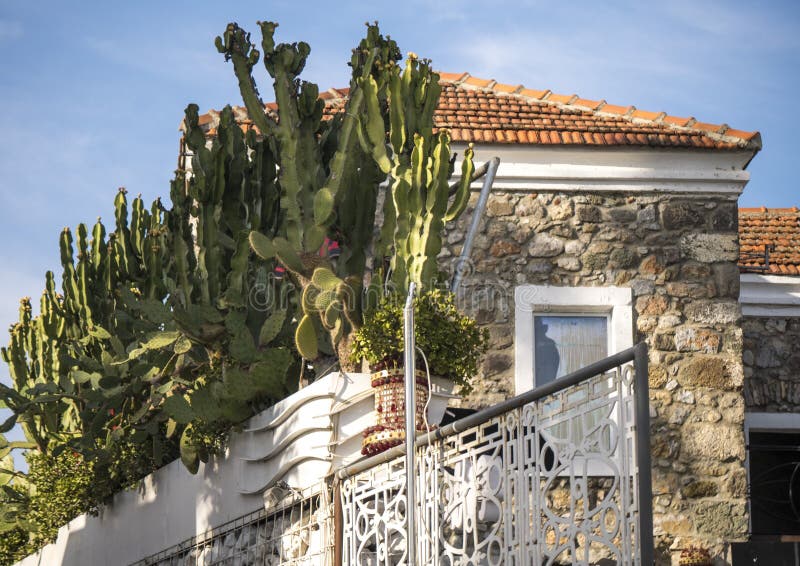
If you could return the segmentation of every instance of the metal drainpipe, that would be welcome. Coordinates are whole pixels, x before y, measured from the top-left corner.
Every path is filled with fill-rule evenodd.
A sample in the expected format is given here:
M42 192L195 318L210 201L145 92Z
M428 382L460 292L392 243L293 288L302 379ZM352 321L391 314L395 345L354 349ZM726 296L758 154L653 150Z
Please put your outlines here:
M464 264L470 254L474 239L488 199L500 161L500 157L494 157L489 162L487 171L477 204L473 214L472 221L466 237L462 251L456 266L454 276L451 285L451 292L456 293L461 283L463 276Z
M416 523L415 518L416 504L415 484L416 472L415 452L416 432L415 414L416 408L415 351L414 317L413 300L416 287L415 283L411 281L404 310L405 386L406 467L406 511L407 545L407 564L411 566L416 564Z

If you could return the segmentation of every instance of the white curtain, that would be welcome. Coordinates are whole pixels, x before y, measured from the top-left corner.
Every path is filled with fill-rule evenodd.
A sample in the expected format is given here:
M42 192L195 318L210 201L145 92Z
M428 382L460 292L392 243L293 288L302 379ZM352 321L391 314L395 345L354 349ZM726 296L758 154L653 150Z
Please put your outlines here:
M539 315L534 317L534 326L536 377L536 385L540 386L550 381L567 375L608 356L608 320L606 316ZM584 425L576 418L571 422L551 427L548 433L563 440L571 437L573 443L578 443L584 435ZM594 411L586 416L585 423L590 430L603 418L604 414Z

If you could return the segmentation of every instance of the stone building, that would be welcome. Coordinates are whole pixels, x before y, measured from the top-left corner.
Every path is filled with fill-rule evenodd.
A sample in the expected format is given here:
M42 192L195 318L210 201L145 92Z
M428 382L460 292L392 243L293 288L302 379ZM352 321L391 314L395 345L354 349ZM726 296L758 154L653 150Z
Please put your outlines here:
M491 331L492 345L473 394L461 402L467 408L487 407L641 341L648 343L655 534L658 563L675 562L681 550L693 545L710 549L719 564L732 562L732 543L750 539L745 421L757 411L770 412L769 427L800 429L791 410L800 400L800 386L796 384L798 350L797 277L745 274L744 320L740 303L738 198L750 178L745 168L761 148L760 134L674 116L487 80L464 74L442 73L443 94L435 116L437 126L450 129L456 151L461 153L468 142L474 144L477 164L498 155L502 160L471 256L471 263L460 297L461 305ZM469 209L457 226L448 232L443 259L458 257L471 215ZM348 91L332 89L322 94L328 114L341 111ZM778 266L800 264L796 255L773 252L769 274ZM744 234L743 262L758 265L747 253L759 247ZM764 304L762 288L782 296ZM213 129L218 115L211 111L204 120ZM743 211L743 226L759 215ZM794 305L778 317L772 307ZM568 342L579 335L579 348Z
M776 541L788 541L800 534L800 519L796 492L800 442L800 211L796 207L789 209L739 209L739 220L742 274L740 299L742 310L745 422L745 434L748 447L751 529L750 554L777 557L778 551L793 559L797 554L796 543L776 545Z
M737 199L750 177L745 168L760 148L760 135L653 112L501 84L464 75L443 75L445 86L437 117L441 126L451 128L455 142L474 142L478 162L497 155L503 159L472 256L473 263L462 301L491 331L492 344L477 391L464 402L475 407L487 406L547 380L535 356L544 354L532 328L536 322L600 329L596 355L604 356L643 340L649 345L654 514L658 563L669 563L688 545L704 546L724 562L731 562L730 542L747 540L749 532L742 352L743 324L739 302ZM449 254L458 254L466 225L448 234Z

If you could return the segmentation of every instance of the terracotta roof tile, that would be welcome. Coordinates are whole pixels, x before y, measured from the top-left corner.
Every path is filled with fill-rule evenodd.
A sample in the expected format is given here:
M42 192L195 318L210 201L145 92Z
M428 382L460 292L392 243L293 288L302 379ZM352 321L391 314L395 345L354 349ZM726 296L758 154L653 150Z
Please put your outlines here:
M634 118L651 121L655 121L666 116L663 112L652 112L640 110L636 109L631 115L632 118Z
M720 149L748 149L758 151L761 147L760 133L729 129L724 125L698 123L692 118L669 116L662 112L649 112L636 109L632 106L620 106L569 95L554 94L548 90L535 90L516 85L500 84L493 80L476 78L466 73L440 73L442 94L434 119L437 128L450 130L454 140L464 142L552 145L583 145L681 147ZM325 90L320 96L326 103L325 117L329 118L343 109L349 88ZM218 121L218 113L212 111L201 117L201 124L208 129L214 128ZM274 113L275 103L269 103L266 108Z
M613 114L624 115L630 113L635 109L631 106L623 106L608 104L604 104L599 110L604 113L609 114Z
M800 275L800 211L797 207L789 208L739 208L740 270L777 275ZM766 259L765 248L769 247L768 268L765 269Z

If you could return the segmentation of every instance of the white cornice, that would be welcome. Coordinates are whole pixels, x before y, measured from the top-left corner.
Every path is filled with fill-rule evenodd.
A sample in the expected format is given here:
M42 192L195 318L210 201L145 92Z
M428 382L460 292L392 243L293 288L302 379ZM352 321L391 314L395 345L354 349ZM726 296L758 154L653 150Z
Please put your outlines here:
M782 276L751 274L741 274L740 285L740 302L744 316L784 316L791 317L800 316L800 277L792 276Z
M474 147L477 164L498 155L502 160L494 183L494 189L540 191L670 192L699 194L720 193L738 197L751 177L744 168L753 155L752 151L722 151L651 148L630 148L513 146L481 144ZM463 144L453 144L454 150L461 154L464 148ZM456 163L455 173L460 172L460 163ZM477 181L475 188L479 188L481 183Z

